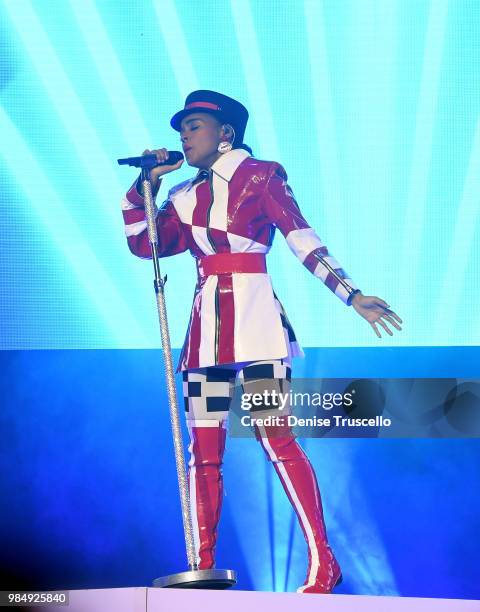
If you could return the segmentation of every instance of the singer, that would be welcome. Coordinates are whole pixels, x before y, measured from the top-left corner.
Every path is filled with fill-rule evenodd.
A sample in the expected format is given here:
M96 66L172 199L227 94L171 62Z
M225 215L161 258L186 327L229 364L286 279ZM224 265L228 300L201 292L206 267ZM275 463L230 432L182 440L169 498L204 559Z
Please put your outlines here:
M363 295L304 218L288 184L286 171L278 162L254 159L251 149L243 142L249 114L241 103L217 92L202 90L188 94L183 109L174 115L170 123L180 136L187 163L199 170L194 177L172 188L156 214L160 257L167 257L189 250L196 262L198 278L194 293L190 319L177 370L182 372L186 417L191 440L188 478L198 569L214 568L217 530L222 504L222 463L225 446L227 417L234 383L237 379L251 391L248 382L257 381L255 391L288 392L293 358L304 354L284 309L273 288L266 266L266 258L278 227L294 254L313 276L321 280L345 305L350 306L371 325L377 336L381 337L377 324L392 336L387 322L400 331L401 320L381 298ZM341 579L341 570L328 542L317 480L310 462L294 437L287 422L271 426L255 426L256 437L271 462L296 513L308 547L308 566L306 580L297 592L312 593L329 593ZM135 181L123 200L122 206L128 245L134 256L151 258L140 181ZM153 194L158 194L162 175L182 167L182 160L173 165L155 167L151 172ZM167 160L168 152L164 148L143 153L155 153L159 162ZM267 406L254 409L267 416Z

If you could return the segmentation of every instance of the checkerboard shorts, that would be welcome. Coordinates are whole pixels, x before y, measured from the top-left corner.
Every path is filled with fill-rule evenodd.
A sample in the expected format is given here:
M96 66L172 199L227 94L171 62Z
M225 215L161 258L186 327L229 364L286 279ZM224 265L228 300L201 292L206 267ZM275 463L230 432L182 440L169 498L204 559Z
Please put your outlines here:
M190 425L194 424L205 426L220 422L226 423L236 383L240 385L242 393L262 393L266 390L270 391L274 390L278 393L289 393L291 381L291 357L281 359L254 361L220 365L183 371L183 389L186 418ZM261 405L252 407L251 411L262 411L262 416L277 413L278 409ZM282 414L288 414L287 410L283 409Z

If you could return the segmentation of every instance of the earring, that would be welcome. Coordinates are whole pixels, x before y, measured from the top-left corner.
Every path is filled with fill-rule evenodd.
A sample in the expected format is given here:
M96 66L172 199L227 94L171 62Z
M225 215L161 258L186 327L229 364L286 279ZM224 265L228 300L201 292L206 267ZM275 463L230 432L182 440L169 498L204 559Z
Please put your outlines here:
M222 127L226 128L227 126L232 133L232 138L231 142L225 141L221 141L217 147L217 151L222 154L226 153L232 150L233 146L232 142L233 143L235 139L235 132L234 128L230 125L225 126Z
M223 142L220 142L217 148L217 151L222 154L226 153L232 150L232 145L230 142L226 141L221 141Z

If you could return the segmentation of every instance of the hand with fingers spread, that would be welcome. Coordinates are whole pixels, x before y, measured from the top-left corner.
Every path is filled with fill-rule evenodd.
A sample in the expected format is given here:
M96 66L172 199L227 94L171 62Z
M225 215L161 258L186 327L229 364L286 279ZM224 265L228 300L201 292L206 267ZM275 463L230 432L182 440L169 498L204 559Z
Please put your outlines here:
M402 329L399 324L403 322L398 315L390 309L389 305L383 300L375 296L365 296L358 292L353 298L352 305L359 315L360 315L369 322L378 337L382 337L377 327L377 324L382 326L389 335L393 335L387 324L388 322L400 332Z

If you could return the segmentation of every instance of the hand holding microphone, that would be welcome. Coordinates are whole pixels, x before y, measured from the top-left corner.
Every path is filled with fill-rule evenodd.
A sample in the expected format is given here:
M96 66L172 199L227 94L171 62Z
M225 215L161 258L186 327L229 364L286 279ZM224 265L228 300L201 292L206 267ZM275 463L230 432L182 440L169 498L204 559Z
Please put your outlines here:
M160 177L168 173L176 170L180 168L184 161L183 158L173 164L167 166L164 162L169 158L169 151L165 148L160 149L152 150L144 150L142 155L149 155L153 154L156 155L158 163L163 165L156 166L150 170L150 179L154 187Z
M155 196L160 185L159 178L164 175L180 168L184 160L183 153L176 151L169 151L165 148L153 150L145 150L141 156L136 157L117 159L118 165L126 165L143 168L150 168L149 176L152 187L152 192ZM138 186L139 192L143 194L143 189L139 179ZM173 160L173 163L165 164L167 160ZM159 165L154 165L155 158Z

